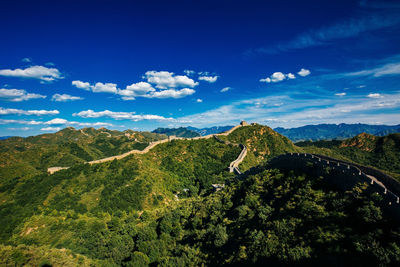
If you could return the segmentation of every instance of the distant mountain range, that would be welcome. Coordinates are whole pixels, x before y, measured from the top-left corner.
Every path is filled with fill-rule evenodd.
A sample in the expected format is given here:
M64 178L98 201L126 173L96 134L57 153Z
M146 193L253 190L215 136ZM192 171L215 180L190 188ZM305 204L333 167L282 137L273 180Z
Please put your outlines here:
M158 128L152 131L152 133L163 134L167 135L168 136L175 136L179 137L190 138L200 136L200 134L194 131L188 129L184 127L179 127L181 128Z
M200 128L190 127L190 126L186 128L197 133L198 133L202 136L208 135L211 134L216 134L224 132L229 130L235 126L216 126L208 128L204 128L198 129Z
M170 136L175 136L179 137L190 138L199 136L203 136L211 134L215 134L223 132L228 130L232 128L234 126L216 126L208 128L200 128L202 129L188 126L190 127L170 128L158 128L153 131L153 133L164 134Z
M14 136L0 136L0 140L4 140L9 138Z
M365 133L372 134L378 136L384 136L391 133L395 133L400 132L400 125L391 126L385 125L352 124L330 124L308 125L300 127L287 129L279 127L274 129L274 130L290 139L295 142L301 141L305 141L309 140L314 141L321 140L344 139L353 137L361 133Z

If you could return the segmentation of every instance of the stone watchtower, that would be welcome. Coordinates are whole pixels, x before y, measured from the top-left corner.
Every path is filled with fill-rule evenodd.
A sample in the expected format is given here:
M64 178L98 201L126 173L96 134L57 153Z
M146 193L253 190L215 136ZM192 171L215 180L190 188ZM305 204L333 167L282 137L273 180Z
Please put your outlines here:
M248 126L249 124L245 121L241 121L240 124L242 126Z

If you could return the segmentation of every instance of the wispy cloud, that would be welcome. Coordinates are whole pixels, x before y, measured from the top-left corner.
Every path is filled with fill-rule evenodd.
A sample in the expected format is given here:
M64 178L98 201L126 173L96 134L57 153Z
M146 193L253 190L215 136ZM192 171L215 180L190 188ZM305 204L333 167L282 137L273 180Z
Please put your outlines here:
M7 130L16 131L27 131L33 129L30 127L11 127L6 129L9 129Z
M167 118L162 116L149 114L145 115L138 115L134 112L116 112L108 110L101 111L97 112L89 109L90 110L83 111L76 113L72 115L84 118L92 118L107 117L112 118L118 120L128 120L137 121L148 120L169 121L174 121L174 119L172 118Z
M2 100L14 102L19 102L28 100L33 99L40 99L47 98L45 97L47 96L34 93L29 93L22 89L7 89L4 88L0 89L0 100Z
M395 62L397 63L389 63L382 66L370 69L360 70L362 71L351 72L344 75L348 76L368 76L379 77L389 75L399 75L400 73L400 62Z
M366 32L377 30L394 26L397 26L400 22L400 15L384 14L378 14L357 18L353 18L328 26L302 33L290 41L279 43L275 45L258 48L253 50L249 50L246 54L258 54L256 53L275 54L291 50L300 49L330 44L331 41L354 37Z
M231 87L225 87L221 89L220 92L226 92L232 89Z
M92 127L97 127L112 126L114 125L110 123L100 122L85 122L69 121L65 119L60 118L56 118L48 121L24 120L6 119L0 119L0 124L2 125L7 124L11 124L32 125L58 125L71 126Z
M337 96L342 97L346 95L347 94L343 92L341 93L336 93L335 96Z
M55 115L59 114L59 111L57 110L26 110L18 109L6 108L0 107L0 115L34 115L38 116L47 115Z
M396 124L400 123L400 118L397 111L400 107L400 93L393 94L379 94L379 97L368 97L361 95L343 98L339 101L334 97L329 98L295 99L288 95L275 96L237 101L229 105L225 105L215 109L200 113L177 118L177 125L192 125L198 127L203 127L211 124L220 125L237 123L242 119L250 121L254 121L268 124L273 127L281 126L286 127L292 127L301 126L309 124L328 123L357 123L361 122L368 123L375 123ZM185 120L188 123L178 123Z
M383 96L381 94L377 93L371 93L367 95L367 97L372 98L382 98Z
M59 127L45 127L40 129L41 131L52 132L56 132L61 130L63 128Z
M59 79L63 79L61 72L58 69L54 68L49 68L42 66L33 66L23 69L4 69L0 70L0 76L28 78L38 79L45 82L51 82Z

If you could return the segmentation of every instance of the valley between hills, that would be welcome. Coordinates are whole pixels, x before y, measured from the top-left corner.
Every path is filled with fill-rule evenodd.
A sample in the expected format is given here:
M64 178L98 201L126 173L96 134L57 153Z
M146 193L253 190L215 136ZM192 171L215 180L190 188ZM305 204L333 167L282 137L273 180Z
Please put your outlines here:
M267 126L244 123L222 133L214 133L204 136L181 129L177 132L187 137L166 136L165 129L157 132L117 131L105 129L84 128L79 130L69 127L56 133L29 137L11 137L0 141L0 266L175 266L252 265L269 264L273 266L298 265L354 265L395 266L400 263L400 202L400 134L396 133L380 136L362 133L348 139L293 142Z

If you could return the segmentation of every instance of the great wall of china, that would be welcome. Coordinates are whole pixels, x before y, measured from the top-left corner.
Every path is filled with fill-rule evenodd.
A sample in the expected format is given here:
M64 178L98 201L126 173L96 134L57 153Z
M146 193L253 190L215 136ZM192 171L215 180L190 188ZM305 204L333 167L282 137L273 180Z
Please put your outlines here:
M313 173L326 178L328 182L334 185L344 191L350 190L359 183L366 183L369 185L367 189L371 192L382 196L384 208L390 212L396 220L400 221L400 184L397 180L382 172L373 168L367 167L352 163L317 154L297 153L288 153L277 156L269 161L269 166L271 167L290 170L295 170L297 169L306 172L311 170Z
M174 140L193 140L215 138L218 136L227 136L238 128L249 125L243 121L241 124L236 126L225 132L217 134L213 134L191 138L186 138L171 136L166 139L160 140L161 141L152 142L143 150L132 150L122 154L101 159L86 162L91 165L94 164L102 163L114 160L114 159L118 160L126 157L133 154L143 154L148 153L151 149L160 144L168 142ZM236 173L241 174L240 169L239 171L238 166L246 155L247 151L246 147L243 144L243 149L241 153L237 159L230 164L229 169L231 172L235 171ZM70 167L51 167L47 169L47 173L52 174L61 170L67 169ZM226 142L219 139L216 140Z
M376 169L340 160L326 156L316 154L300 153L286 153L271 159L268 163L270 167L292 170L298 169L305 171L312 169L314 173L326 177L328 181L344 191L350 190L360 182L369 184L368 189L374 193L381 195L383 200L386 204L385 209L389 211L396 220L400 221L400 183L396 180L388 175ZM239 175L242 174L238 166L245 159L247 152L247 147L243 144L236 144L221 139L217 136L226 136L241 127L249 125L243 121L242 123L223 133L209 135L191 138L186 138L171 136L166 139L150 143L144 150L132 150L123 154L87 162L89 164L96 164L111 161L115 159L119 160L133 154L143 154L148 153L151 149L160 144L175 140L193 140L214 138L219 142L229 145L240 146L242 150L238 157L230 163L228 168L230 172L234 172ZM50 174L70 167L52 167L47 169ZM329 176L325 171L329 169Z

